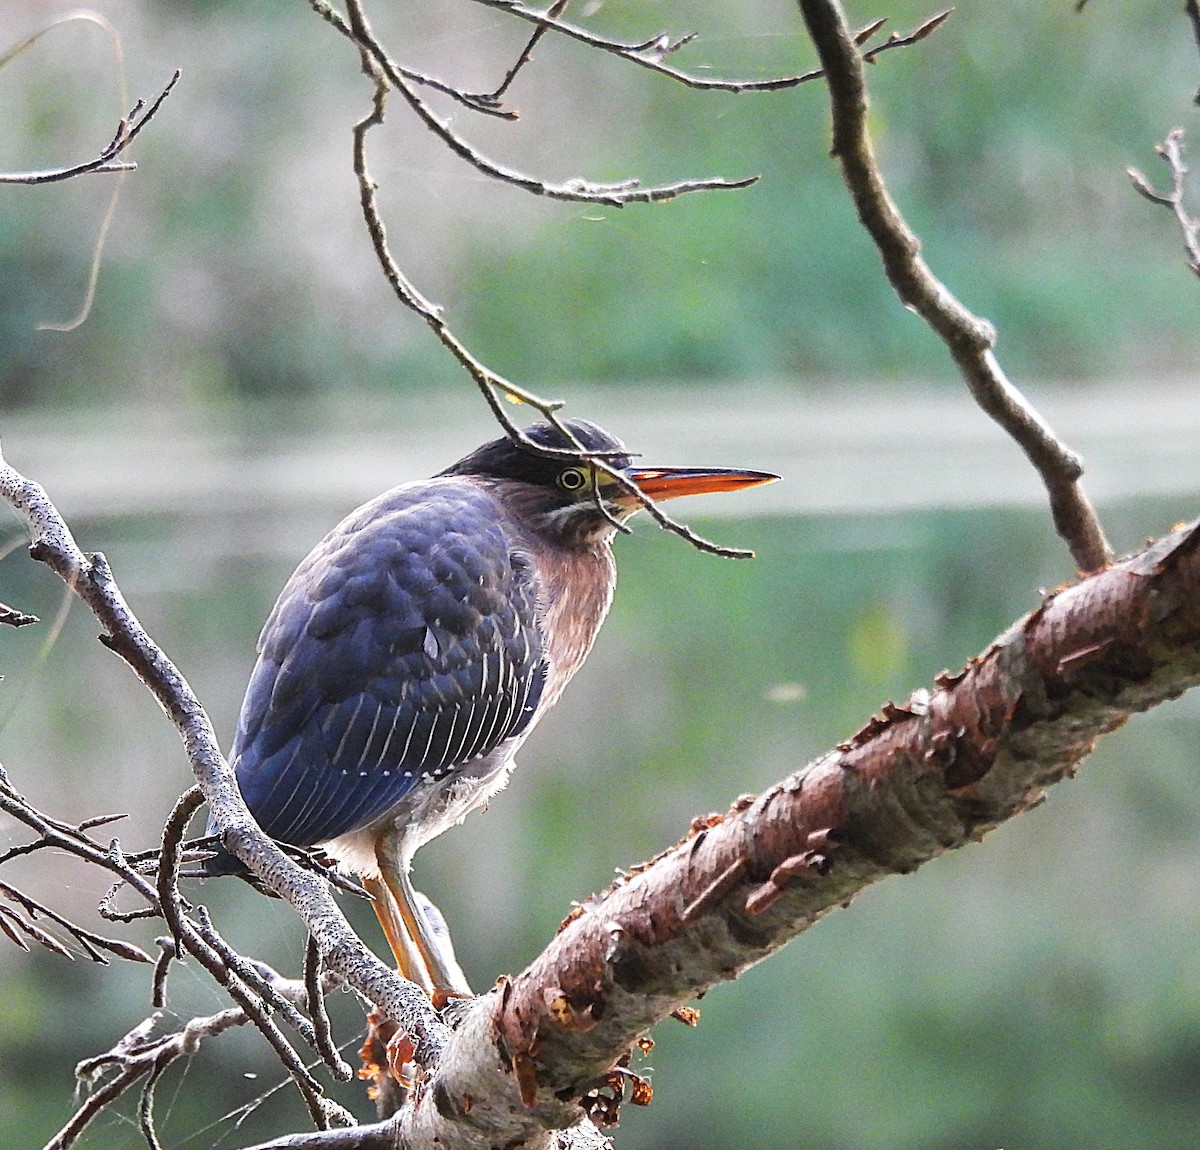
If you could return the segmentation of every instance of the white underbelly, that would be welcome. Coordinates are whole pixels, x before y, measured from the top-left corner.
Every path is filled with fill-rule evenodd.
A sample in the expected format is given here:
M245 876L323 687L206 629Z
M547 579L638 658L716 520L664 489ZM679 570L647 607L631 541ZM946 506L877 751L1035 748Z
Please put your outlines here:
M444 780L420 784L386 814L364 827L320 844L321 848L337 861L339 872L372 878L380 877L376 855L377 847L396 852L401 865L408 870L416 849L465 819L472 811L482 806L506 785L515 766L514 755L523 735L483 758L458 770Z

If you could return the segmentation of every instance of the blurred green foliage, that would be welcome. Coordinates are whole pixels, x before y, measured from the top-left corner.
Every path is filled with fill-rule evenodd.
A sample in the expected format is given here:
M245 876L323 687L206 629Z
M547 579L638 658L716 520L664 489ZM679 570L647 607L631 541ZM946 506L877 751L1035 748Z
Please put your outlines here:
M1183 699L1104 743L1075 783L1055 789L1045 807L913 876L874 887L768 962L703 1000L698 1031L666 1023L654 1033L655 1102L646 1112L626 1109L619 1145L690 1146L701 1128L708 1147L871 1149L1088 1146L1148 1149L1191 1146L1200 1116L1200 972L1197 837L1195 703ZM682 834L691 817L766 785L848 735L874 709L972 654L1036 600L1036 583L1063 562L1040 513L967 511L852 518L768 518L697 525L759 550L753 564L706 559L645 528L619 543L621 583L613 615L586 669L522 754L522 769L492 807L420 852L415 877L443 907L475 986L525 965L574 901ZM36 629L7 642L6 688L23 692L4 725L5 764L34 800L71 818L116 807L133 813L113 830L128 847L145 846L187 778L183 756L153 705L92 638L94 627L77 612L39 666ZM68 1113L73 1061L105 1048L148 1010L145 969L102 969L38 954L14 968L5 949L6 991L0 1017L0 1141L37 1146ZM141 567L166 553L185 569L196 558L195 523L106 520L81 525L101 539L143 618L191 676L224 733L230 730L256 627L288 564L219 554L216 577L188 587ZM167 1145L242 1146L304 1118L288 1091L272 1093L237 1127L236 1107L266 1095L280 1077L251 1035L213 1042L158 1088ZM210 908L232 943L295 973L303 942L294 919L229 879L188 888ZM69 902L88 923L105 883L62 860L43 858L20 878L32 893ZM58 590L17 553L0 565L7 593L51 616ZM200 974L183 965L173 976L164 1027L221 1005ZM100 1123L87 1146L138 1147L129 1106ZM353 1045L363 1025L351 999L334 997L340 1035ZM1172 509L1143 503L1129 517L1164 522ZM365 937L380 942L371 914L349 906ZM338 1092L364 1118L370 1110L354 1084ZM151 947L153 923L138 938Z
M1157 1150L1195 1146L1200 1117L1200 974L1196 704L1185 697L1103 744L1078 781L981 845L878 888L703 1004L701 1029L659 1028L653 1107L626 1113L618 1145L803 1150ZM477 402L420 322L400 312L368 252L349 168L350 126L369 106L354 54L301 5L100 2L122 35L132 93L150 96L179 65L185 77L135 151L140 170L124 182L91 319L69 335L35 329L77 309L110 178L39 189L0 186L0 410L78 416L96 438L76 441L50 420L44 442L5 439L9 451L60 451L79 472L110 452L102 420L135 410L146 425L144 450L179 451L203 433L235 446L249 483L277 439L389 432L408 402L416 424L472 425ZM548 37L512 92L519 123L454 121L495 158L554 179L761 174L754 188L617 211L545 202L489 183L440 151L394 107L371 152L396 256L474 350L499 371L588 409L587 384L610 383L634 399L678 384L663 427L686 420L688 388L767 380L775 404L868 378L898 384L879 404L898 404L913 386L958 387L938 343L895 302L827 155L825 91L817 84L764 96L699 93ZM615 611L586 670L528 747L509 793L420 854L417 877L444 909L476 986L534 956L571 903L680 835L694 816L768 784L851 733L878 707L960 664L1070 573L1042 512L941 508L950 473L913 513L779 516L718 524L720 536L758 549L755 564L718 563L644 529L619 545L622 577ZM927 43L885 54L870 71L877 145L895 194L951 290L999 325L1001 358L1017 379L1153 379L1192 371L1200 345L1195 293L1171 219L1133 195L1123 168L1155 169L1152 146L1175 123L1195 126L1196 51L1178 4L968 3ZM336 516L273 489L275 502L141 502L135 514L104 490L74 522L83 546L104 548L142 619L187 673L226 736L231 729L258 628L287 572ZM57 642L46 627L1 635L0 759L31 798L64 818L126 808L123 844L147 846L189 776L176 740L147 694L93 642L95 627L74 610ZM108 1047L149 1010L146 973L18 954L0 939L0 1145L40 1145L71 1111L73 1063ZM0 71L0 170L53 165L93 154L121 115L103 36L73 24ZM763 77L806 70L813 60L791 3L604 2L585 17L596 28L644 38L665 28L702 33L674 62L718 74ZM158 1088L167 1145L235 1147L304 1121L287 1090L272 1093L239 1125L234 1108L265 1095L280 1077L251 1035L211 1044ZM411 64L482 89L497 82L528 30L461 0L375 10L378 31ZM294 973L302 941L290 916L227 881L197 889L237 945ZM91 921L104 881L43 853L4 876ZM17 549L0 561L0 598L54 620L62 590ZM1168 500L1104 508L1122 547L1196 509ZM176 971L164 1027L222 1005L196 972ZM85 1146L141 1146L129 1106L98 1124ZM41 25L47 7L0 0L5 42ZM888 485L875 443L862 442L841 464ZM897 0L888 26L908 30L932 10ZM338 996L338 1033L353 1039L361 1024L349 996ZM1197 459L1175 460L1182 490L1194 491ZM366 1116L357 1083L341 1096ZM138 451L115 461L136 475ZM860 24L882 13L854 4Z
M371 138L395 255L488 363L533 386L768 378L802 388L807 378L883 377L952 380L939 345L896 304L827 156L825 92L818 82L759 96L695 92L625 63L547 38L510 95L522 118L512 125L455 114L454 125L498 160L556 181L575 175L660 181L702 175L761 176L754 188L620 210L547 202L490 182L439 150L394 100L388 125ZM132 92L150 96L179 65L185 78L136 148L140 171L125 183L92 323L68 336L36 331L35 322L75 311L110 177L43 189L7 188L0 237L0 395L7 403L208 402L232 395L287 396L419 388L456 375L417 320L399 313L367 249L348 166L351 122L367 108L367 92L348 49L302 7L143 5L130 1L100 6L120 25ZM1187 370L1198 348L1192 298L1171 220L1133 195L1124 168L1153 168L1152 144L1189 110L1197 71L1185 21L1174 5L1095 5L1079 16L1068 3L966 4L925 44L884 54L871 70L876 141L896 196L952 290L1000 326L1004 359L1015 375L1073 379ZM98 29L69 25L0 71L0 168L57 163L87 155L110 135L117 111L112 63ZM813 59L789 4L610 3L586 20L598 30L645 36L647 28L698 29L701 38L671 59L702 74L761 77L805 71ZM496 80L528 29L462 0L440 0L413 12L378 11L380 34L402 44L407 62L478 88ZM904 0L888 11L890 29L908 30L930 14L927 7ZM9 2L5 28L36 27L39 13Z

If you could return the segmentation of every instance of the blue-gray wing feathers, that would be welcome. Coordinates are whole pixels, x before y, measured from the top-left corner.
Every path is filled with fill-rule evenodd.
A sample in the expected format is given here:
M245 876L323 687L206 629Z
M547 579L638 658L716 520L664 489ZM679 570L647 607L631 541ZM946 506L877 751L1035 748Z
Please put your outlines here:
M528 726L541 696L547 669L538 625L536 577L527 560L501 528L493 496L469 482L445 479L396 489L356 512L310 553L287 584L262 632L259 657L246 694L230 758L243 794L254 816L272 838L299 846L321 843L365 826L400 802L414 788L484 755Z

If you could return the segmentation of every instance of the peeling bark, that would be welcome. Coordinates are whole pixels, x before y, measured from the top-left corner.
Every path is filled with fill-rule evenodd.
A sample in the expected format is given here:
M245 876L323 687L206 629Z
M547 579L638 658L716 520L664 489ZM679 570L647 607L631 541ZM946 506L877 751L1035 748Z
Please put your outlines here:
M439 1135L450 1146L518 1145L542 1129L578 1120L585 1095L608 1081L613 1063L645 1030L718 982L734 978L876 880L911 871L942 853L979 839L995 826L1039 803L1047 787L1072 774L1100 737L1120 727L1129 716L1177 696L1200 680L1200 525L1194 524L1103 572L1056 591L956 674L945 673L902 705L889 704L850 740L757 797L743 796L724 814L698 819L686 839L622 879L569 918L546 950L523 973L500 984L469 1007L436 1073L400 1123L402 1145Z

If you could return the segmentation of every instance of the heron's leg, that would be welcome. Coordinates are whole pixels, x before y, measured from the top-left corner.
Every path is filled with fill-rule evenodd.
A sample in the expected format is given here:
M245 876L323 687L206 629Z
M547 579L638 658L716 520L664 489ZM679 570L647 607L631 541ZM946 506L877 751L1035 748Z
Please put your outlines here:
M419 956L425 971L427 989L432 986L431 999L436 1007L441 1008L452 998L471 997L471 991L449 945L448 933L444 941L435 933L412 886L405 866L399 862L397 853L384 837L376 843L376 858L380 871L380 879L392 896L392 903L398 914L407 939Z
M406 926L405 918L398 906L390 888L381 878L362 876L362 883L372 900L372 904L396 961L399 972L403 977L416 984L432 997L434 988L427 967Z

